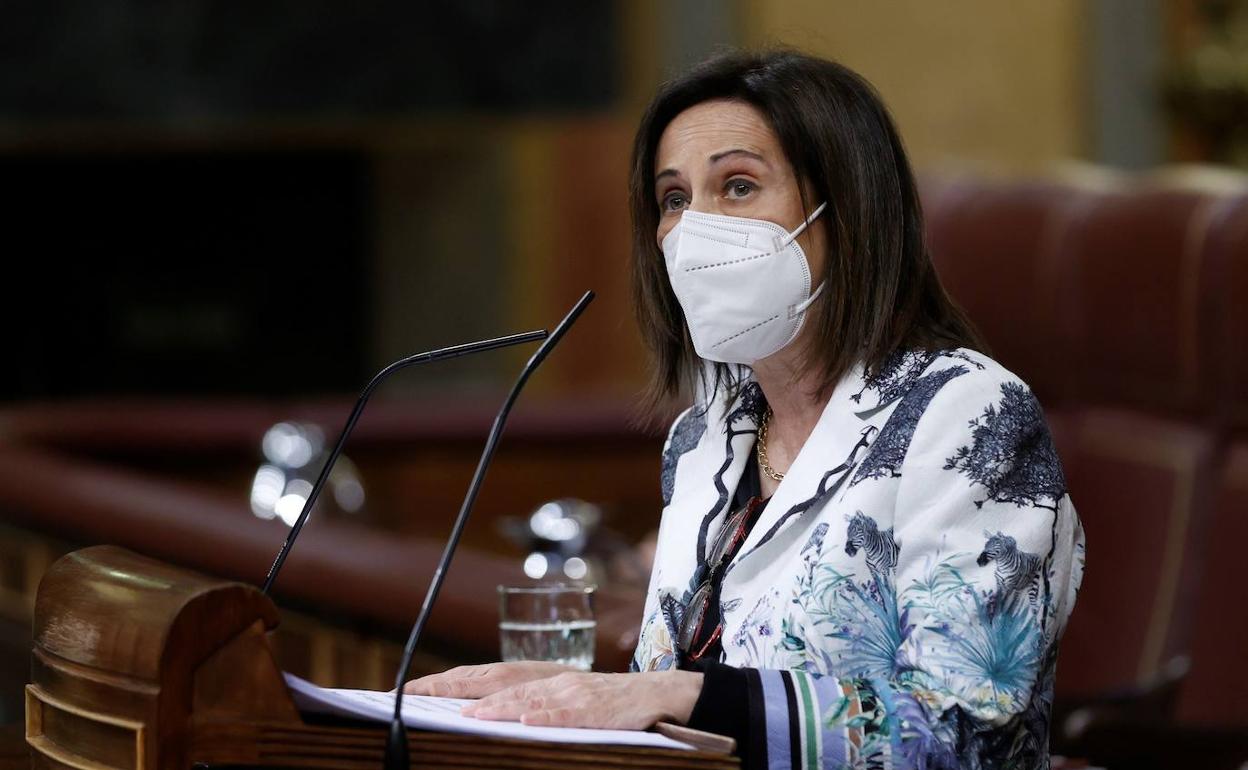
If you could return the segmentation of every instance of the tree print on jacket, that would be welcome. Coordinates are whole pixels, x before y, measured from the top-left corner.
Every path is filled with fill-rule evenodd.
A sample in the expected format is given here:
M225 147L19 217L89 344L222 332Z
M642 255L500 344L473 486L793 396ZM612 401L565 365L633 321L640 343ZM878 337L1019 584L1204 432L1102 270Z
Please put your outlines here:
M917 350L901 350L889 357L876 373L865 379L862 389L849 398L856 403L860 403L864 394L872 390L877 396L871 409L877 409L893 402L907 394L931 364L941 357L960 360L972 367L981 370L985 367L974 359L958 350L933 351Z
M885 360L878 370L865 379L862 389L849 398L856 403L861 403L863 395L870 391L877 393L875 406L881 406L896 400L907 392L939 354L931 351L915 351L899 350Z
M897 405L874 441L869 452L856 471L849 486L855 486L864 480L900 476L899 470L906 456L917 425L933 398L950 380L963 375L969 371L965 366L957 365L928 374L917 380Z
M946 461L945 468L957 470L986 489L987 498L976 503L980 508L987 500L1046 508L1056 510L1057 503L1066 492L1066 481L1039 402L1025 385L1017 382L1006 382L1001 385L1002 398L996 405L989 404L972 424L972 444L962 446Z
M690 580L691 589L699 583L705 567L706 540L709 527L714 518L725 509L733 492L724 484L723 477L735 460L734 438L749 433L757 434L757 428L767 407L766 398L757 382L748 382L741 388L737 406L725 417L725 458L713 477L713 483L718 495L716 502L710 510L704 513L699 528L696 553L698 566Z
M981 415L971 422L971 444L959 447L953 456L946 460L945 469L958 471L986 490L987 497L974 503L981 508L988 501L1048 509L1052 512L1051 530L1052 544L1039 570L1047 608L1050 590L1050 568L1055 552L1060 500L1067 494L1066 481L1041 406L1031 391L1020 382L1008 381L1000 384L1001 398L998 403L986 406ZM1048 611L1041 615L1041 628L1047 628Z
M665 589L645 627L662 624L661 638L650 643L660 649L649 662L636 656L630 665L631 670L648 670L657 663L667 667L682 661L683 652L672 642L677 638L683 615L697 588L703 581L709 567L706 562L706 540L710 525L727 504L732 494L722 478L735 458L734 438L749 433L755 433L767 406L762 390L754 381L741 386L735 408L725 416L725 458L713 476L717 497L714 507L703 514L699 527L696 550L696 565L687 584L680 591ZM661 482L665 506L670 505L676 465L680 457L696 448L701 441L707 425L706 409L695 406L682 416L672 430L663 455Z
M680 418L672 430L662 455L660 480L662 500L665 507L670 504L675 481L676 468L680 457L696 447L706 430L706 411L695 407L688 410Z

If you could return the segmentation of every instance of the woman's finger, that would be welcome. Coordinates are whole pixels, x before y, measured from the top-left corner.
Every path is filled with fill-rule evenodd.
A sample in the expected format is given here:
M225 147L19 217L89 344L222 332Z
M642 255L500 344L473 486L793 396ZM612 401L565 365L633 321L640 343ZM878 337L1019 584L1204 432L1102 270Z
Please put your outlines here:
M593 715L567 707L560 707L534 710L525 712L520 716L520 720L523 724L537 726L586 727L592 726L584 720Z
M455 667L446 671L418 678L407 683L404 688L405 694L466 698L479 697L484 693L472 694L485 683L490 674L489 665Z
M484 720L504 720L517 721L525 712L547 708L550 696L526 685L520 685L497 693L465 707L462 714Z
M455 667L447 671L418 678L406 684L403 692L407 694L465 698L482 698L514 685L544 679L569 671L571 667L547 662L521 661Z

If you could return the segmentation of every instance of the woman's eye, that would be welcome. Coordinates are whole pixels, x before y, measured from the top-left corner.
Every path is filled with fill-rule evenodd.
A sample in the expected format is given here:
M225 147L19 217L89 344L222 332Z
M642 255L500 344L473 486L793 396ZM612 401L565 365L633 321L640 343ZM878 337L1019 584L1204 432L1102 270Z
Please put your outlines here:
M683 193L674 192L666 196L662 200L661 207L664 212L676 211L684 208L687 204L687 200Z
M730 180L726 185L726 191L729 198L741 198L747 196L756 189L753 183L743 180Z

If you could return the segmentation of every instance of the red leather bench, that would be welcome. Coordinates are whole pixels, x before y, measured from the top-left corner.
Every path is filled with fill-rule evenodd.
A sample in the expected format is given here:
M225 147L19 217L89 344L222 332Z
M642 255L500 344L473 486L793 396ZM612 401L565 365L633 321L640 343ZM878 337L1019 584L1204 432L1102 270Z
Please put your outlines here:
M948 290L980 326L996 358L1030 383L1045 406L1075 502L1087 532L1088 566L1078 604L1065 636L1058 670L1058 705L1101 704L1116 714L1114 727L1074 749L1099 761L1134 761L1129 735L1156 747L1159 725L1173 726L1170 756L1180 756L1187 746L1219 746L1233 757L1248 735L1248 620L1244 612L1243 547L1248 541L1248 193L1177 184L1146 177L1093 188L1062 181L993 182L966 178L923 185L933 259Z

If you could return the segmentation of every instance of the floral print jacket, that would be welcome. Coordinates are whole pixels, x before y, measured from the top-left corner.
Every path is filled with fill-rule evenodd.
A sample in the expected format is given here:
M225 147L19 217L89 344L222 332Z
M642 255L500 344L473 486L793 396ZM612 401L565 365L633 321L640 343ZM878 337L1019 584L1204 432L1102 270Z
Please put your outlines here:
M980 352L957 350L899 353L869 379L857 368L839 382L813 432L724 574L721 599L723 663L750 670L750 720L760 727L769 768L1045 768L1058 641L1075 602L1084 560L1083 536L1040 405L1021 380ZM679 664L671 641L753 446L765 402L757 384L747 380L733 401L709 398L678 416L664 448L661 479L665 504L634 670L659 670Z

